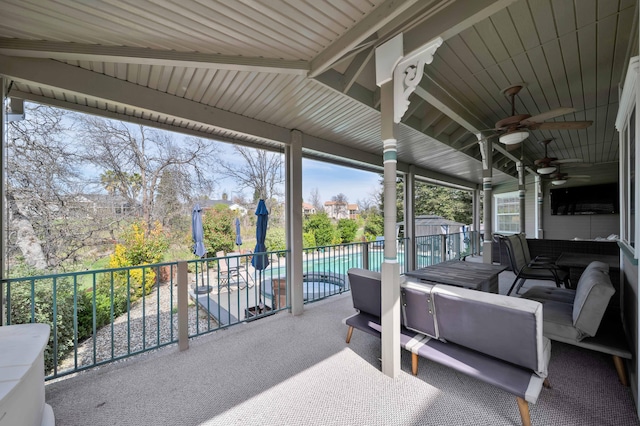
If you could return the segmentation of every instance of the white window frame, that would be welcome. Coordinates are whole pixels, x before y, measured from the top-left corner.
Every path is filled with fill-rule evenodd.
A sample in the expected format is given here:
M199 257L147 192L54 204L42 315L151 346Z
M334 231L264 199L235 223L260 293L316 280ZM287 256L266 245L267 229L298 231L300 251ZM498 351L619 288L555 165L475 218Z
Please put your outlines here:
M620 173L619 177L621 213L620 235L621 241L627 251L633 254L634 259L638 259L640 252L638 245L640 233L640 228L637 223L640 204L640 188L638 176L640 169L640 112L637 107L640 94L638 86L638 75L640 71L640 57L634 57L630 61L622 92L620 99L616 124L620 139ZM635 120L635 140L630 140L629 126L633 112ZM630 156L631 143L634 148L635 161L631 165ZM630 183L629 174L633 167L635 175L635 181ZM633 195L633 206L630 204Z
M501 234L516 234L521 232L520 227L520 204L519 191L512 191L514 192L509 192L494 194L494 232ZM504 217L507 216L513 216L515 221L509 230L501 228L500 217ZM509 205L514 207L518 211L500 213L500 204L506 199L510 199Z

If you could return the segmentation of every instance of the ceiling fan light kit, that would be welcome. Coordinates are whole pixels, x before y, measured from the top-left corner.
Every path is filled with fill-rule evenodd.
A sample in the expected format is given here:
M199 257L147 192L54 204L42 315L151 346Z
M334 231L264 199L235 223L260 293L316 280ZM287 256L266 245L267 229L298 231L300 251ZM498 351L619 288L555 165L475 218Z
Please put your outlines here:
M556 186L565 184L568 181L565 179L557 179L552 181L552 185L554 185Z
M500 142L506 145L512 145L520 143L529 137L529 132L525 130L515 130L517 131L508 132L500 136L499 139Z
M556 171L557 169L557 167L553 166L544 166L546 167L541 167L537 169L537 172L540 174L550 174Z

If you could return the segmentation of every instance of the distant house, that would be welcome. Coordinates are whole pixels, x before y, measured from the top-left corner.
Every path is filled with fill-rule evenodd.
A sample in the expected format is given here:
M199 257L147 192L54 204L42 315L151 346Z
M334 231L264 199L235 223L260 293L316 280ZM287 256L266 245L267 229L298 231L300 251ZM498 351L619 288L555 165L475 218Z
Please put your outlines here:
M304 216L307 216L312 215L316 213L316 210L314 206L308 203L303 202L302 205L302 211Z
M328 201L324 203L324 207L325 211L329 217L335 220L346 219L356 219L359 210L357 204L349 204L345 202L332 201Z
M221 199L217 200L202 200L198 202L203 209L209 208L218 205L223 204L228 206L230 210L237 211L241 216L245 216L248 211L245 207L241 205L225 199Z

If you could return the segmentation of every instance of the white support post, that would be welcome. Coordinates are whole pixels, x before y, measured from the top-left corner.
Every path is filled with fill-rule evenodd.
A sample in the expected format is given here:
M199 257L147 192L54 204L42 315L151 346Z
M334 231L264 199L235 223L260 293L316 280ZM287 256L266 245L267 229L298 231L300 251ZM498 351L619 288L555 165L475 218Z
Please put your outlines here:
M492 264L492 241L493 237L492 222L492 205L493 201L492 196L492 141L489 139L479 143L482 157L483 169L483 219L484 227L483 250L483 263Z
M397 150L396 127L409 106L409 95L414 91L422 78L424 65L432 62L435 51L444 41L440 38L434 39L403 57L403 36L400 34L376 48L376 84L380 87L381 105L381 138L383 142L384 188L384 196L387 201L384 206L384 261L382 265L381 307L382 311L382 371L387 376L396 377L400 370L400 280L397 256L396 221L397 210L395 202L396 198Z
M287 264L287 276L290 292L289 297L292 315L301 315L304 309L303 288L303 261L302 257L303 249L302 226L302 143L303 133L294 129L291 133L291 143L285 147L286 168L287 214L287 248L289 252L289 260Z
M536 203L535 214L535 225L536 233L535 238L539 239L543 239L543 194L542 181L540 176L536 175L535 178Z
M404 195L403 199L404 205L404 235L405 239L404 252L404 258L406 270L409 271L416 269L416 265L415 218L415 166L411 165L409 168L409 173L406 173L404 177Z
M525 221L526 211L525 196L526 192L525 183L525 173L523 161L519 161L516 163L518 175L519 193L519 206L520 232L526 234L526 219Z
M6 238L5 231L7 228L6 201L5 197L6 179L6 161L7 133L7 121L5 104L7 95L7 81L0 76L0 99L1 103L0 114L0 141L1 145L0 150L0 188L2 188L2 193L0 197L0 279L4 279L6 271ZM2 281L0 281L0 326L4 325L4 286Z

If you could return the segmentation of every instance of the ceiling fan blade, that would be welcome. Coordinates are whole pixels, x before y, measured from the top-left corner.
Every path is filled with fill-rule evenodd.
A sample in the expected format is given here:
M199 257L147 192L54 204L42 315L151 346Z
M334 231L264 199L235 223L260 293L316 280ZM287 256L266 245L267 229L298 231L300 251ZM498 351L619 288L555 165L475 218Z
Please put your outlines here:
M555 159L550 162L553 164L558 164L577 163L583 163L583 159L579 158L567 158L565 159Z
M592 125L593 121L567 121L565 122L560 122L530 123L525 123L529 128L535 130L565 130L580 129L584 129Z
M592 177L588 175L567 175L566 178L577 179L589 179Z
M575 112L575 108L564 107L560 107L528 118L525 120L523 120L523 125L530 122L541 123L549 119L553 118L570 113Z

